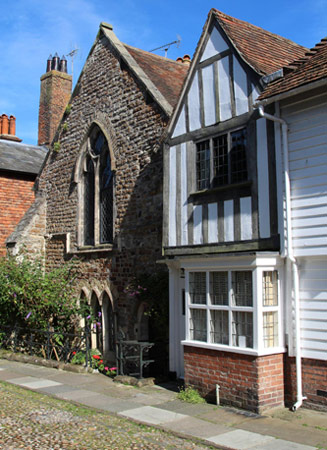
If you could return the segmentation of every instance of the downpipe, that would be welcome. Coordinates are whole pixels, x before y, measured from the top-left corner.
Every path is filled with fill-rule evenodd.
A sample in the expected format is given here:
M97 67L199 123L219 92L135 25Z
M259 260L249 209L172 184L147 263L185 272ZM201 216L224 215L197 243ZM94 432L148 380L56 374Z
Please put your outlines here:
M267 119L280 124L282 129L283 156L284 168L285 195L286 211L286 246L283 244L283 251L281 256L287 260L287 272L289 272L289 265L291 265L293 286L295 321L295 337L296 343L295 347L296 357L297 393L297 401L290 409L294 411L301 407L306 397L303 397L302 386L302 366L301 362L302 358L301 353L300 324L300 312L299 289L299 281L298 264L293 254L292 241L291 215L290 186L288 155L288 141L287 137L288 131L288 126L285 120L264 112L264 108L261 104L258 108L260 116Z

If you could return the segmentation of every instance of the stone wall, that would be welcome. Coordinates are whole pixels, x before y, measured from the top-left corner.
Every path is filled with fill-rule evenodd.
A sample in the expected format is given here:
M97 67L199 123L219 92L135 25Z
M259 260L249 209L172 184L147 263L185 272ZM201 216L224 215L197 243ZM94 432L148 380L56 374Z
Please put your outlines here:
M102 38L97 42L88 59L76 87L71 100L71 113L65 114L54 140L61 143L59 151L52 151L39 180L39 191L47 198L46 251L46 264L49 268L60 264L65 260L75 257L79 273L76 290L87 292L90 298L94 291L101 302L101 297L104 292L109 292L117 318L119 327L127 336L132 337L137 305L133 299L125 295L124 290L137 273L151 273L159 269L156 262L161 256L162 186L162 161L161 138L168 119L160 110L156 104L147 102L148 95L140 84L120 62L118 57L106 39ZM90 127L96 120L108 137L114 155L116 171L115 205L116 209L114 242L113 249L91 249L82 252L78 247L78 187L74 180L74 172L76 164Z

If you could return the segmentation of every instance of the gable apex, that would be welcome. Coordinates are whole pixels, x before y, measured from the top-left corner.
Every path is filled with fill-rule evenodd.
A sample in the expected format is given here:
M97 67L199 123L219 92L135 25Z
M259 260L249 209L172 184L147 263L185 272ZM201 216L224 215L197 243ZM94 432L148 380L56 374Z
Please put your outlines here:
M212 30L209 36L208 35L208 40L204 49L200 62L202 62L210 58L211 57L223 52L229 49L229 47L224 39L215 26L213 26Z

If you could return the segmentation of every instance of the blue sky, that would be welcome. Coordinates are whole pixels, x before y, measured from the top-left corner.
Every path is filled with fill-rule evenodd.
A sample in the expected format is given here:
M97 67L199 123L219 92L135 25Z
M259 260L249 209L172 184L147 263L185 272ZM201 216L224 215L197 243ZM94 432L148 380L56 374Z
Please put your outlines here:
M16 133L25 143L37 144L38 108L40 85L40 77L45 71L48 55L58 52L59 56L66 55L73 49L79 49L74 61L74 81L76 81L94 41L101 21L112 23L117 36L121 41L145 50L150 50L175 40L180 36L182 41L179 47L172 46L168 52L168 57L174 59L187 53L192 56L199 38L209 10L214 7L228 14L290 39L304 46L311 47L327 34L327 0L276 0L272 2L235 0L223 0L217 1L199 0L133 0L16 0L5 8L5 0L0 0L2 12L0 19L1 40L0 45L0 114L16 115ZM68 57L69 74L72 66ZM163 55L164 51L155 53Z

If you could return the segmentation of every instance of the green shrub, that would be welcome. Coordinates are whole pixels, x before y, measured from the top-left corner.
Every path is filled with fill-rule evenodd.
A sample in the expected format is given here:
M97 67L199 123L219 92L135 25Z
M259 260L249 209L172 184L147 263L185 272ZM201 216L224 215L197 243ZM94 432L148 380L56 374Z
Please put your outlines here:
M73 264L63 264L59 267L49 271L45 271L42 259L32 259L24 254L17 256L9 256L0 258L0 325L16 325L45 330L50 326L63 332L71 330L78 313L77 300L74 294L73 282L75 277ZM54 339L60 340L59 333Z
M201 396L197 390L191 387L186 387L188 388L182 388L178 394L177 393L177 398L185 402L191 403L194 404L198 404L205 403L205 399Z

